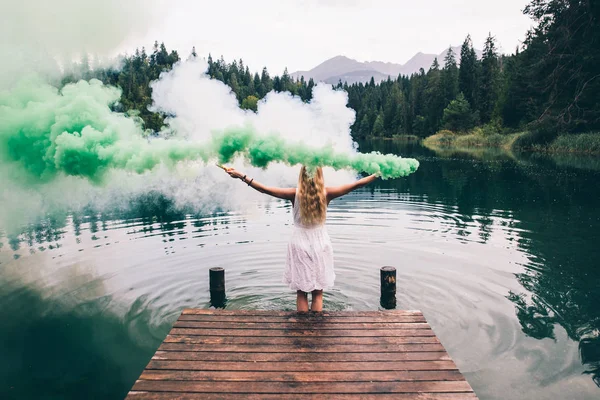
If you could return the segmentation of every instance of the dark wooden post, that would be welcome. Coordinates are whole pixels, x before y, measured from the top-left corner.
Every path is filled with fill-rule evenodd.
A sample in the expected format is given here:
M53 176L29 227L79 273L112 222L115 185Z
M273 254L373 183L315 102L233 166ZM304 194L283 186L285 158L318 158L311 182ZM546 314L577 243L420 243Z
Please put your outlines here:
M385 266L380 269L381 285L381 294L380 303L383 308L388 309L396 309L396 268L389 266Z
M224 308L226 299L225 292L225 269L218 267L214 267L209 269L210 302L212 307L219 308Z

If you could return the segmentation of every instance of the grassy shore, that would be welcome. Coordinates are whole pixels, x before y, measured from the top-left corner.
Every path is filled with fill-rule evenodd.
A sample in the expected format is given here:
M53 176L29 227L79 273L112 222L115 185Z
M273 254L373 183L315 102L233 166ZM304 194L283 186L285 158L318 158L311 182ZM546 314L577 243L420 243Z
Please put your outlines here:
M559 135L548 143L544 144L535 143L535 138L533 134L529 132L524 132L508 134L490 133L492 134L482 134L482 131L477 129L472 132L465 134L459 134L446 130L441 131L434 135L428 137L423 140L423 145L429 148L435 149L446 148L463 149L484 148L493 148L502 149L507 151L514 150L543 152L552 154L563 153L596 155L600 155L600 133L568 134Z
M360 139L367 140L383 140L404 141L411 141L417 142L421 140L421 138L415 135L404 134L400 135L394 135L390 137L372 136L367 136Z
M484 135L477 131L466 134L459 134L446 130L442 130L436 134L428 137L423 140L423 144L427 147L432 147L441 148L445 147L450 148L498 148L508 150L512 149L514 142L525 133L519 133L503 135L498 133Z
M552 153L562 153L585 154L591 154L600 155L600 132L596 133L588 133L572 135L561 135L547 145L534 145L532 150Z

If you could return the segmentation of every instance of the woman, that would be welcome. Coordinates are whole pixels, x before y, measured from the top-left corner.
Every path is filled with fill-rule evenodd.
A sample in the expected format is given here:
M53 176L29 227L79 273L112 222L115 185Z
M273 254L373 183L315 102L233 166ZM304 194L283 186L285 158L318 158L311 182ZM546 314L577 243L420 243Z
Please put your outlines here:
M318 167L311 175L303 165L300 172L297 188L288 188L268 187L257 182L232 168L225 168L226 172L233 178L240 179L257 191L279 198L292 201L295 228L288 246L286 265L284 276L284 282L293 290L297 291L297 311L308 312L308 292L312 293L311 311L322 312L323 290L333 287L335 276L333 265L333 253L330 238L325 228L326 212L327 206L331 200L346 194L375 180L378 175L372 175L349 184L333 187L324 187L322 167Z

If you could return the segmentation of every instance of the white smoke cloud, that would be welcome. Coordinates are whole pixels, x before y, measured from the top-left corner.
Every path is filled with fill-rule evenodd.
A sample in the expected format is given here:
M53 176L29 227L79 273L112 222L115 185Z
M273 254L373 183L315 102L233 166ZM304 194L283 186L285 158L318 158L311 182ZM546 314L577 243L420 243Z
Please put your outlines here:
M115 49L129 39L143 37L150 27L158 23L162 0L54 0L50 1L30 0L7 1L0 1L0 47L3 53L3 58L0 64L0 89L10 85L26 72L34 72L49 77L56 77L60 72L60 65L81 57L85 53L104 58L112 56Z
M208 66L204 60L196 59L177 63L172 70L161 74L160 79L152 84L153 111L160 111L176 117L167 119L167 122L176 135L198 141L204 141L209 138L214 130L219 130L231 126L242 126L247 119L247 113L239 108L237 100L230 87L219 81L210 79L205 73Z
M288 92L271 92L258 103L257 113L240 109L236 98L230 87L219 81L211 79L206 73L208 66L202 58L177 63L172 70L162 74L159 80L152 84L153 94L153 110L176 116L166 120L172 131L178 135L196 141L204 142L209 140L214 132L233 126L252 126L262 134L277 133L289 142L302 142L315 147L329 145L342 152L353 152L357 149L350 135L350 125L354 122L355 112L347 106L347 92L333 90L330 85L320 84L313 88L313 99L308 103L304 103L299 97L293 96ZM296 183L299 167L273 166L266 171L246 166L255 175L272 182L291 184ZM326 169L325 174L329 184L346 182L355 175L346 171L336 171Z

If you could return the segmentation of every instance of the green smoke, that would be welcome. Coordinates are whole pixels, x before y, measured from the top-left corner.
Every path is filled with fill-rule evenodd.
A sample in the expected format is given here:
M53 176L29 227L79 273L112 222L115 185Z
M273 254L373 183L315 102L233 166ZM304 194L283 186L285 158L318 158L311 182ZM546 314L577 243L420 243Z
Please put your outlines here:
M408 175L418 168L418 161L380 153L362 154L348 154L335 152L331 146L315 148L300 144L292 144L275 134L261 136L250 127L233 128L214 134L212 140L206 143L201 143L178 139L144 138L142 126L137 119L110 110L110 106L116 103L121 96L118 89L104 85L98 80L84 81L67 85L60 90L35 79L23 80L10 91L0 92L0 163L17 176L40 182L50 181L59 174L78 176L100 183L108 170L118 169L141 173L152 169L160 164L171 165L181 161L192 160L229 162L236 156L244 156L254 166L265 167L271 162L283 162L290 165L301 164L309 166L330 166L336 169L349 168L370 173L381 173L383 178L394 178Z

